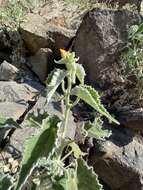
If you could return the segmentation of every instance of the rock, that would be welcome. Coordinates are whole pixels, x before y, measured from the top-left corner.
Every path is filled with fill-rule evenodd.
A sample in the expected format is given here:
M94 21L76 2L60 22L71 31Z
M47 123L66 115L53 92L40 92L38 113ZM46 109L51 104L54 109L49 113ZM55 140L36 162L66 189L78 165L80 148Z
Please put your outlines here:
M31 53L35 53L41 48L49 48L57 52L59 48L64 48L68 47L73 37L74 37L81 22L83 14L84 14L85 10L82 10L78 5L70 4L72 3L67 3L62 0L58 1L59 0L51 0L46 3L43 7L38 10L39 14L30 13L26 15L23 22L20 26L20 31L24 41L27 47Z
M24 149L24 145L25 145L27 139L31 137L36 131L36 128L23 126L21 129L16 129L16 130L13 134L10 141L10 146L7 147L7 152L14 156L14 157L17 156L19 156L17 157L21 156Z
M0 117L13 118L15 121L19 119L25 112L28 106L25 102L25 104L21 104L14 102L0 102ZM4 127L1 127L0 130L0 146L1 148L1 143L3 139L4 138L6 137L9 130L15 126L8 125Z
M34 113L36 116L39 110L40 113L46 112L44 111L48 112L49 115L57 115L61 120L63 117L63 113L62 115L63 109L62 105L58 102L55 102L53 99L47 106L46 102L45 93L42 93L38 100L34 106L27 114L22 124L22 128L20 129L16 129L16 130L12 136L10 146L7 146L7 152L15 156L17 155L21 156L21 155L23 151L24 145L27 139L38 130L35 128L29 127L29 122L26 120L28 113ZM69 129L67 133L67 137L68 137L71 139L73 139L75 135L75 130L76 126L73 120L72 114L70 113L69 125Z
M136 6L137 10L140 11L141 5L141 1L143 0L105 0L107 1L103 0L98 0L99 3L105 3L110 4L114 6L118 4L119 6L119 8L121 8L127 4L129 4L135 6Z
M143 0L141 3L141 12L140 12L143 17Z
M118 119L122 126L123 125L125 127L127 127L133 130L143 132L143 108L139 108L141 109L132 110L124 111L118 113Z
M5 61L9 62L7 63L11 62L10 53L4 52L5 51L0 51L0 64L1 64Z
M95 144L94 148L91 149L90 156L90 164L94 165L95 170L96 172L100 177L111 189L118 190L142 190L143 188L143 140L141 136L136 136L127 129L119 128L119 127L113 129L113 134L110 139L109 139L105 141L96 141Z
M0 81L0 101L3 102L5 101L10 102L26 102L31 100L32 102L32 98L39 92L34 88L33 88L27 84L21 83L23 84L19 84L13 81L7 82L9 81L2 82L4 81Z
M0 0L0 7L2 7L7 6L5 5L9 2L6 0Z
M95 85L99 85L100 87L108 89L110 85L114 84L115 82L122 83L122 81L119 75L119 64L116 63L119 57L120 52L125 46L127 42L128 36L128 30L130 26L136 23L140 23L142 20L141 16L132 12L125 10L114 10L98 9L94 9L88 12L85 16L81 25L78 31L75 39L72 46L72 50L76 52L76 56L79 56L79 63L84 65L88 78L89 82Z
M23 117L26 113L28 110L29 106L29 102L33 102L35 101L34 97L38 91L27 84L19 84L13 81L9 82L6 82L0 81L0 117L12 118L16 121L20 119L23 119ZM9 125L10 126L5 126L0 128L0 147L1 145L2 139L5 137L11 127L14 127ZM20 136L19 136L20 138L22 137Z
M48 75L48 71L50 66L50 62L52 61L52 52L49 50L51 49L41 48L36 54L30 57L29 58L29 63L32 69L43 83L46 79Z
M0 66L0 80L7 81L15 79L16 76L18 72L18 69L14 66L6 61L3 61L1 65Z
M14 102L0 102L0 116L9 118L13 118L15 120L19 119L23 114L26 110L27 109L27 105L26 103L24 104L25 103L22 104Z

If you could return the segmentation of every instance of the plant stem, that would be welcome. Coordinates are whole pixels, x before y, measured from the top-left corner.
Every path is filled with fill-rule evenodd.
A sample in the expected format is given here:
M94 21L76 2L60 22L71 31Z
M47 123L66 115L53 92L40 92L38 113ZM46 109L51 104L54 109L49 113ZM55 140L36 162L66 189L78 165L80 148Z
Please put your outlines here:
M68 86L65 92L65 103L66 107L64 113L64 119L63 132L61 141L61 145L59 146L58 157L60 160L63 152L63 150L64 149L66 142L66 135L68 130L68 126L69 116L70 110L72 105L70 103L70 95L72 86L71 73L69 73L68 78Z
M63 157L61 161L63 161L71 155L73 151L71 150L70 152Z
M68 76L68 86L65 98L66 110L65 108L64 119L64 125L63 129L64 127L63 132L62 139L65 140L66 136L66 135L68 128L69 115L71 107L70 102L70 95L72 86L71 75L70 73Z

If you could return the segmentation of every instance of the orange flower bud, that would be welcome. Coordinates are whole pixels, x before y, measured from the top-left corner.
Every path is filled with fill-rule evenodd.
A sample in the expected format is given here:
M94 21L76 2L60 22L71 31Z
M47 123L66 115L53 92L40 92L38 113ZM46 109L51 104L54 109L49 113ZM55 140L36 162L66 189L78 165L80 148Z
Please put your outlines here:
M60 49L61 57L64 58L66 56L67 52L66 50L62 49Z

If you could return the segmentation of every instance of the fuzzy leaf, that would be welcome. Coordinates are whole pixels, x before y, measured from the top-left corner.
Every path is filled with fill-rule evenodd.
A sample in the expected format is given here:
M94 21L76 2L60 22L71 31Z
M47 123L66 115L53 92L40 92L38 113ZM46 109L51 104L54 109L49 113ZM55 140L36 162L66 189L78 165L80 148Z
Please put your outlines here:
M67 74L65 70L55 69L57 70L52 71L49 75L46 81L47 89L47 103L49 103L52 97L61 83L64 79Z
M86 73L85 75L85 71L82 65L77 63L76 66L76 75L81 84L84 84L84 80Z
M78 190L103 190L102 186L99 182L97 175L95 173L92 168L89 168L83 159L79 159L78 161L77 172L77 176Z
M109 113L104 107L101 103L100 98L100 97L97 91L91 87L86 85L82 86L76 86L72 91L72 95L74 95L86 102L88 104L101 114L109 119L109 121L116 122L114 123L118 124L120 123L109 114Z
M79 147L75 142L73 142L68 145L71 147L75 157L76 158L78 159L79 158L82 156L85 156L87 154L83 152L82 152Z
M20 189L22 185L23 185L35 166L40 157L48 157L49 155L52 151L54 147L56 139L57 131L57 124L59 121L58 117L56 116L52 116L54 117L49 117L44 120L42 126L43 126L39 133L35 135L28 140L26 146L25 145L25 150L23 156L19 177L17 185L15 189L18 190Z
M87 136L90 137L98 139L105 139L103 138L108 137L113 133L109 130L105 130L105 128L103 131L102 126L103 122L98 118L96 119L95 120L92 124L91 122L85 123L84 129L87 131Z
M7 175L1 174L0 175L0 189L3 190L10 190L10 188L12 185L11 177Z
M8 126L13 126L17 128L20 128L20 125L15 121L13 120L15 119L3 117L0 117L0 128L2 128Z

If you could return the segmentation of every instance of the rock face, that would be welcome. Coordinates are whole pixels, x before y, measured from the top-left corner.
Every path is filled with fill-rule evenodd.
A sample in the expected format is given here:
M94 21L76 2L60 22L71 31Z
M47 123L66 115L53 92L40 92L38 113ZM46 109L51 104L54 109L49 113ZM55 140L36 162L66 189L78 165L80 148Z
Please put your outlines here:
M142 190L143 188L143 141L142 137L136 136L127 129L119 128L113 128L113 133L109 140L103 141L96 141L95 143L95 147L91 149L90 160L91 162L94 166L95 170L103 180L105 182L112 188L110 189L119 190Z
M81 22L81 19L85 10L83 10L76 5L72 5L61 0L60 1L56 0L50 0L41 8L39 10L37 14L33 14L31 13L27 15L26 16L22 24L21 23L20 31L22 35L24 41L30 52L35 53L41 48L49 48L53 50L58 51L59 48L67 48L72 38L75 37L76 32Z
M100 87L107 88L114 82L122 82L118 75L118 64L116 64L116 61L120 52L126 44L128 37L128 32L129 26L133 25L133 24L141 22L141 17L134 13L123 10L119 11L120 10L110 10L94 9L86 14L80 27L77 33L75 40L73 44L72 50L76 52L76 55L80 57L79 61L85 68L90 83L94 84L98 84Z

